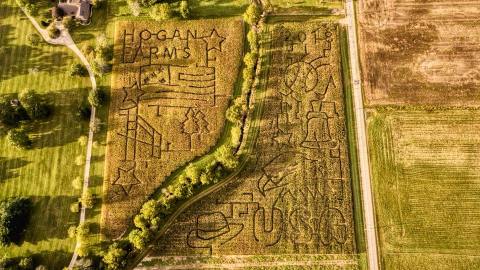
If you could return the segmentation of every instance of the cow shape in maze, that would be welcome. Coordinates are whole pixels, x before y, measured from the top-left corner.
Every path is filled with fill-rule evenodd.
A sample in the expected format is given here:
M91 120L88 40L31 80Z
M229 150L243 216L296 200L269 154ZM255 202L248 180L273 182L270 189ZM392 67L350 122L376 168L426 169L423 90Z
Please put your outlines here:
M247 170L242 173L237 181L227 187L220 193L208 197L189 210L178 219L177 227L173 227L159 243L159 255L188 255L182 253L233 254L324 253L355 253L348 153L346 137L337 26L330 24L310 24L302 30L296 30L287 24L276 26L271 33L271 58L266 101L256 148L256 158ZM178 251L177 246L186 246L185 251Z
M201 20L195 22L168 22L160 24L153 24L149 22L118 22L116 27L112 98L109 114L109 133L108 138L106 184L106 206L103 215L103 227L106 234L113 237L117 236L127 227L132 214L136 213L146 197L154 191L173 170L209 150L219 137L224 124L226 107L231 96L241 60L243 27L240 20Z

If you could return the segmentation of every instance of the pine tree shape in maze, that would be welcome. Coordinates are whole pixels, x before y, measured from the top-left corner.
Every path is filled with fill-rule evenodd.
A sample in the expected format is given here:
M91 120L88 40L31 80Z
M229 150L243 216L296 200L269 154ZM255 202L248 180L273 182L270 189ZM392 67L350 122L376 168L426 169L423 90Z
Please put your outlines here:
M224 125L226 107L231 96L241 60L242 36L243 27L241 20L202 20L193 22L165 22L160 25L147 22L118 22L116 26L114 58L112 100L109 112L109 124L106 177L106 195L102 226L103 231L109 236L115 237L121 234L147 197L157 188L172 171L195 157L203 154L214 145L219 137Z

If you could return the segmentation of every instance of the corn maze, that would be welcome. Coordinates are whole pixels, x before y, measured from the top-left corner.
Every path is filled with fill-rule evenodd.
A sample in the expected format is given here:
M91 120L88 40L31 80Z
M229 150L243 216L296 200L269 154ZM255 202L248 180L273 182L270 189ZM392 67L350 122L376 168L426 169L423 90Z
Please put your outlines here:
M224 187L221 192L211 194L181 214L150 255L156 258L196 254L215 256L269 254L273 255L290 254L355 254L353 231L352 204L349 166L339 54L338 30L335 24L320 22L290 23L269 25L268 30L269 41L267 46L270 56L267 87L258 91L265 92L263 117L254 120L260 127L259 135L248 165L235 180ZM259 99L263 93L257 93Z
M112 98L109 114L109 124L106 177L104 188L106 192L102 223L105 234L111 237L118 237L129 226L132 216L137 212L148 195L156 189L172 171L197 156L204 154L215 144L224 126L226 106L233 93L234 85L241 61L243 46L243 23L239 20L203 20L199 21L155 23L147 22L120 22L116 23L114 66L112 82Z

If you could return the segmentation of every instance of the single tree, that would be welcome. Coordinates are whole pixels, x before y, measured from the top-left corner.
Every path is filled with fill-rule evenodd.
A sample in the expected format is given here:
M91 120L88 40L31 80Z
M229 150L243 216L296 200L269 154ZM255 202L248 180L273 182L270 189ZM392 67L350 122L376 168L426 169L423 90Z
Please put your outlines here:
M233 123L238 125L241 124L242 119L245 113L245 108L240 98L234 100L233 104L227 109L226 116L227 120L228 120Z
M20 128L15 128L17 129L12 129L8 131L7 136L8 140L12 146L16 147L20 149L28 149L32 148L33 143L24 129Z
M19 100L21 104L25 109L31 119L46 119L51 115L52 109L48 102L34 90L28 89L24 89L19 95Z
M27 41L29 45L34 46L38 46L41 40L41 37L36 33L32 33L27 36Z
M137 1L139 0L128 0L128 5L132 15L137 17L138 16L140 15L141 11L141 7L139 2Z
M82 222L84 223L79 224L77 228L76 229L76 234L77 240L81 241L85 240L90 232L90 224L87 222Z
M75 202L71 204L70 207L70 211L73 213L78 213L80 210L80 206L78 202Z
M190 179L191 183L194 185L198 183L200 179L200 174L201 172L197 165L193 164L195 163L191 163L186 167L185 172L187 178Z
M173 14L170 6L168 3L162 3L160 4L155 5L150 9L150 13L151 18L157 21L161 21L171 19Z
M52 22L46 29L49 37L53 39L55 39L59 37L60 35L60 30L54 25L56 24Z
M257 54L252 52L247 52L249 53L246 53L243 60L245 64L246 68L248 68L253 69L254 65L255 65L258 58L258 56Z
M71 31L74 27L76 25L75 21L72 16L65 16L64 18L63 16L62 22L63 26L68 30Z
M80 136L77 140L78 143L82 146L86 146L88 141L88 137L84 135L82 136Z
M82 181L81 177L78 176L74 178L72 182L72 187L77 190L78 190L82 189L83 185L83 181Z
M99 107L105 104L107 100L107 96L106 91L102 88L98 88L89 92L88 100L91 106L98 107Z
M88 75L88 72L86 68L81 64L77 63L78 64L74 64L70 65L69 71L69 75L73 77L74 76L80 76L82 77Z
M31 211L32 207L32 203L30 199L22 197L18 198L11 198L0 202L0 246L8 245L11 243L18 243L22 236L27 226Z
M190 16L190 9L188 3L188 1L184 0L180 2L179 9L180 16L184 19L188 19Z
M11 99L11 97L0 97L0 124L10 128L19 126L20 123L25 120L28 120L29 118L28 114L23 106L21 106L17 99Z
M25 12L29 15L32 16L33 16L37 15L38 9L37 5L36 5L32 3L27 3L24 7Z
M141 2L142 6L146 7L150 7L157 3L157 0L141 0Z
M257 53L258 51L258 37L256 32L251 30L250 30L247 35L247 38L251 52Z
M126 258L128 254L130 249L127 243L121 242L115 242L114 244L110 245L107 252L104 256L103 259L104 264L105 262L106 268L108 270L117 270L122 269L126 266L127 262Z
M152 236L149 230L145 230L133 229L128 236L128 239L135 249L141 250L145 248L150 240Z
M249 5L243 16L244 20L249 24L252 25L256 24L260 17L260 11L258 7L255 3L253 3Z
M217 161L221 163L224 167L231 170L237 167L239 163L238 159L233 153L231 146L227 145L223 145L216 150L215 155Z
M231 130L231 143L233 147L237 147L240 145L241 141L240 141L242 133L242 131L241 127L237 126L233 126Z
M33 269L34 265L33 260L31 257L25 257L21 258L18 264L19 268L23 270L29 270Z
M81 203L85 208L90 209L94 207L95 203L95 198L93 194L87 190L88 191L84 192L80 200Z
M77 155L75 159L75 163L77 166L81 166L85 164L85 159L86 157L84 155L80 154L81 155Z
M76 238L77 228L77 226L70 226L67 231L67 234L69 238Z

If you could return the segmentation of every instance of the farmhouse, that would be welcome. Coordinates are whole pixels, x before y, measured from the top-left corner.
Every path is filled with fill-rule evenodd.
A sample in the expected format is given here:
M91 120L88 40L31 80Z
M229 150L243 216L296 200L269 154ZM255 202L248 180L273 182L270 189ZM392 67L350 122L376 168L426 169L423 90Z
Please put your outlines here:
M56 9L53 9L53 12L56 12L55 17L71 16L83 24L87 24L90 20L92 12L92 7L91 0L60 0L60 1Z

